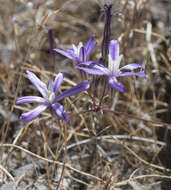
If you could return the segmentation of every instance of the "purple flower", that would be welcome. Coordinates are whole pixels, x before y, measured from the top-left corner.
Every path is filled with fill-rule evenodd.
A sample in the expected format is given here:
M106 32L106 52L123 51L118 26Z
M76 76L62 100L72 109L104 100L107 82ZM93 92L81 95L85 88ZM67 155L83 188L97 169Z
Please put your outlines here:
M92 36L86 44L84 47L81 41L78 46L72 45L72 48L70 48L65 51L58 49L52 49L55 51L58 53L59 53L73 61L74 63L79 64L83 62L86 62L88 59L91 52L94 48L96 45L96 43L94 43L94 36Z
M76 67L79 69L90 74L97 75L106 75L108 78L108 83L111 88L115 88L117 90L121 92L126 92L125 87L122 83L118 82L117 78L120 77L125 77L135 75L141 77L147 77L147 76L144 72L144 67L138 64L129 64L119 69L120 63L123 56L124 55L119 55L119 44L117 40L111 40L109 44L108 64L108 68L98 63L82 63L78 66ZM140 71L132 73L131 71L138 69ZM83 67L85 66L90 66L88 67Z
M49 107L52 108L52 109L61 120L67 121L68 117L66 111L65 111L63 106L59 103L57 102L67 97L76 95L88 89L89 88L89 84L87 80L86 80L75 86L65 91L58 95L58 91L62 83L64 78L63 73L58 73L54 81L50 81L48 88L47 88L46 84L41 81L35 74L29 71L27 71L27 75L31 83L36 87L43 97L33 96L26 96L22 97L17 100L16 104L29 103L41 103L36 108L26 113L24 113L20 116L20 120L24 122L28 122L33 120Z

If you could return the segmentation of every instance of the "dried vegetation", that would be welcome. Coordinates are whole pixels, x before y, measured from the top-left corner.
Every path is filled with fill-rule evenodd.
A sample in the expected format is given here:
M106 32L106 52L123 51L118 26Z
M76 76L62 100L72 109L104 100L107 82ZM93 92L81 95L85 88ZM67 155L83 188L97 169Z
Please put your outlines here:
M97 60L100 56L100 51L103 34L103 16L100 12L102 1L88 0L47 0L36 0L32 1L22 0L1 0L0 5L0 100L0 125L1 133L0 156L0 190L23 189L37 189L41 190L48 189L65 189L118 190L169 189L171 164L169 162L171 146L170 134L171 124L171 69L170 65L171 51L170 42L171 38L169 25L171 17L169 10L169 0L162 1L156 0L130 0L114 1L114 13L120 13L112 18L112 39L119 38L121 45L121 51L124 55L124 62L146 64L146 71L149 79L139 79L133 77L123 81L127 88L127 93L114 93L112 108L119 112L92 112L77 114L85 111L91 107L91 101L86 94L68 99L64 102L66 110L72 115L70 121L65 124L53 117L48 112L43 114L36 120L30 123L22 123L17 119L23 111L30 110L33 105L15 106L16 98L26 95L31 95L37 93L26 78L25 70L30 70L37 74L43 81L47 81L55 76L60 70L67 73L66 78L61 90L66 89L81 81L80 77L77 71L72 68L72 62L57 54L54 61L51 55L48 38L48 29L52 29L55 40L56 48L66 49L72 45L81 41L85 43L94 33L98 44L90 59Z

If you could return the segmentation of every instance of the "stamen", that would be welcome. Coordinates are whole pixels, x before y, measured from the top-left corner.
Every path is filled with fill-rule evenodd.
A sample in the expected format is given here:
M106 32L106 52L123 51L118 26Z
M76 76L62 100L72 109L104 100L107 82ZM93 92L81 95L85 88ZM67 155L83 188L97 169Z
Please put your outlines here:
M83 43L81 42L79 42L78 46L75 46L73 43L72 46L74 50L74 54L75 52L76 56L79 56L80 48L83 47Z

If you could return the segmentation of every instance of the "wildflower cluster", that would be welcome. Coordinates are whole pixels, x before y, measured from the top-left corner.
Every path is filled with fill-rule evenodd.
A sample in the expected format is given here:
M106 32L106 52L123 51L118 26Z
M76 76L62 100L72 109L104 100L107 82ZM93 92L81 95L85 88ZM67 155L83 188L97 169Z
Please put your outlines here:
M41 103L39 106L32 110L28 112L21 115L20 118L23 122L28 122L33 120L49 107L53 109L53 110L59 118L67 122L68 118L66 111L65 111L63 106L59 103L57 102L67 97L76 95L88 89L89 87L89 82L86 80L75 86L65 91L58 95L58 92L64 78L63 73L59 73L56 77L54 81L50 81L48 88L46 84L41 81L35 74L29 71L27 71L27 75L32 84L36 87L43 97L33 96L27 96L19 98L16 103L18 104L25 103Z
M103 75L107 76L107 81L109 86L121 92L126 92L125 87L122 83L118 82L117 78L120 77L125 77L129 76L134 75L141 77L146 77L146 75L144 72L144 67L138 64L129 64L123 67L119 68L123 55L119 55L119 44L117 40L111 40L109 44L108 64L108 67L106 67L99 63L89 62L91 63L81 63L77 68L86 72L93 75ZM130 71L140 69L140 71L138 72L133 73ZM90 66L90 68L86 67L82 67L85 66Z
M53 49L53 51L62 55L66 57L71 60L74 64L76 69L80 70L91 75L100 76L105 76L105 83L111 88L121 92L125 92L126 90L124 85L120 82L118 80L119 77L126 77L130 76L147 77L144 71L145 68L141 65L133 63L127 65L120 68L120 64L123 57L120 53L119 46L119 42L116 40L110 40L110 26L112 14L111 11L112 5L107 3L104 7L105 23L104 34L101 51L102 49L101 57L98 61L94 62L89 60L90 52L95 48L96 44L94 38L94 34L88 41L84 47L81 41L78 46L72 45L72 48L67 49L66 51L59 49ZM39 116L42 112L49 108L54 111L58 118L64 121L68 121L68 116L63 106L58 102L67 97L74 96L82 92L87 90L90 86L88 80L85 80L79 84L65 91L60 94L58 94L59 89L62 83L64 77L64 73L58 73L54 81L50 81L48 86L39 79L33 72L27 71L27 76L30 81L38 90L43 97L33 96L27 96L19 98L16 103L18 104L27 103L41 103L36 108L26 113L23 113L19 118L24 122L28 122L33 120ZM52 47L53 47L51 38L50 42ZM135 70L137 72L131 72Z

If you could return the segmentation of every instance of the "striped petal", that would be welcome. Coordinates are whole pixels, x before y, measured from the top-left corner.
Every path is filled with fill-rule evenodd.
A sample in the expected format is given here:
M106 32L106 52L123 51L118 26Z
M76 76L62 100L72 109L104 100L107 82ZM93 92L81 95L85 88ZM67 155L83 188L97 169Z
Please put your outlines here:
M79 67L75 67L78 68L80 70L81 70L89 74L96 75L105 75L105 73L101 70L94 68L89 68L83 67L77 66Z
M96 64L95 62L91 61L88 61L84 62L79 63L78 67L79 66L83 66L81 65L86 66L92 66Z
M64 99L64 98L76 95L88 89L89 87L90 86L88 81L86 80L84 80L84 81L77 85L67 90L66 90L56 97L55 101L58 101Z
M79 66L75 68L77 68L84 71L85 72L90 73L88 74L99 75L109 75L110 73L110 72L107 68L102 65L101 64L89 61L90 62L86 62L79 64ZM92 68L83 67L81 66L89 66Z
M53 85L53 90L55 94L57 94L60 87L63 81L64 75L64 74L60 72L60 74L59 72L55 79Z
M29 71L25 71L27 72L27 75L30 81L38 90L44 98L47 98L48 96L48 92L46 84L41 81L35 74Z
M125 89L125 86L121 83L118 82L116 78L117 77L109 77L108 79L108 83L112 89L113 88L117 90L118 91L123 92L127 91Z
M57 50L56 48L52 50L54 51L72 60L74 57L72 53L70 52L72 51L65 51L58 49Z
M92 66L93 69L97 69L103 72L105 76L106 75L110 75L110 73L109 69L105 67L101 64L97 63L94 64L93 62L92 64L89 65Z
M116 74L119 70L119 68L123 55L122 54L118 56L119 57L115 60L112 60L112 58L110 54L108 56L108 67L110 71L112 74Z
M118 59L119 55L119 42L116 40L112 40L111 42L110 40L109 47L109 53L113 61Z
M52 107L58 117L62 120L67 121L68 120L68 116L65 110L64 111L64 107L60 104L58 103L54 103L53 105L52 103Z
M144 67L141 65L133 63L134 64L129 64L119 69L118 73L116 74L118 78L120 76L126 77L129 76L133 76L133 75L146 78L147 76L144 72ZM132 71L137 69L141 69L139 70L141 71L133 73L131 72L123 72L126 71Z
M128 72L121 72L116 75L118 77L122 76L123 77L131 76L135 76L147 78L147 75L143 72L138 72L134 73Z
M87 60L91 52L97 44L98 43L94 43L94 35L93 35L86 44L85 48L86 52L86 60Z
M16 104L29 103L47 103L47 102L44 98L36 96L23 96L25 97L18 98L16 102Z
M130 70L131 71L137 69L143 69L144 71L144 67L143 66L138 64L132 63L133 64L129 64L125 66L124 65L121 69L120 67L121 72L123 70Z
M39 116L43 111L45 111L48 106L47 104L42 104L38 106L34 109L28 112L24 113L20 116L20 120L24 122L29 122L33 120Z
M79 60L82 62L86 61L86 55L85 48L83 47L80 48L79 56Z

